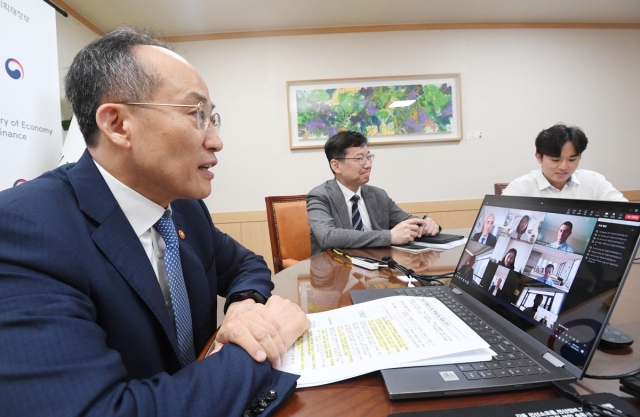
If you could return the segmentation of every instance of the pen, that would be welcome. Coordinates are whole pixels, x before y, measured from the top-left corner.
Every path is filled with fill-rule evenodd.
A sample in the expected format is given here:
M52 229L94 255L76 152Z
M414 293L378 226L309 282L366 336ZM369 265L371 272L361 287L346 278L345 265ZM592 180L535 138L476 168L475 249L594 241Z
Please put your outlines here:
M425 216L424 214L422 218L424 221L427 217L426 213Z

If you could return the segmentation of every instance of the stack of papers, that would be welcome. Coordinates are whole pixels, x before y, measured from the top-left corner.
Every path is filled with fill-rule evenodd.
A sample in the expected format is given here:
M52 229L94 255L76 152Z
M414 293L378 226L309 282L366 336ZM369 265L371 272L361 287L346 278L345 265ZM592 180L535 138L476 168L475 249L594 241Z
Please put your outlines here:
M395 249L406 251L415 254L431 250L442 251L451 249L463 245L467 242L467 238L456 240L451 242L438 244L434 243L428 243L424 242L416 241L411 242L404 245L392 245L391 247Z
M282 364L278 369L301 376L296 384L300 388L327 384L383 369L466 362L489 361L495 354L481 337L437 299L428 297L417 297L396 296L371 301L321 313L309 314L311 329L298 339L286 353Z
M416 241L412 242L411 245L415 245L433 249L436 250L446 250L454 248L460 246L464 245L468 239L464 238L465 239L460 239L447 243L442 244L428 243Z
M407 243L409 244L401 245L392 245L391 248L396 249L416 254L427 251L431 251L432 249L428 247L422 246L417 245L413 243Z

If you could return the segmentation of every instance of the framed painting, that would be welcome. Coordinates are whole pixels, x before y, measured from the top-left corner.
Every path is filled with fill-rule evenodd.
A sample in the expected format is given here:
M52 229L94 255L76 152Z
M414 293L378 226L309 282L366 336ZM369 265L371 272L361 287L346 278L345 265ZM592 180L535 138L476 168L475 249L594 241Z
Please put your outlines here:
M340 131L347 130L357 131L368 137L370 145L381 145L422 142L447 141L460 141L462 137L460 74L440 74L388 77L375 77L347 79L292 81L287 82L287 88L290 142L290 149L322 148L329 137Z

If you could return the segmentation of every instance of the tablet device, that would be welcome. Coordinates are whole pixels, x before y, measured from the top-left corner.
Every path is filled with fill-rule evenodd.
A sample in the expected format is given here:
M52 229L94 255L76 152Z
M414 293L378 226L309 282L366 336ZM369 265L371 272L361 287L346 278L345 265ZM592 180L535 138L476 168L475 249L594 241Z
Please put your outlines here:
M414 238L414 241L428 243L439 244L443 244L462 239L465 237L461 235L457 235L440 233L440 234L433 236L426 236L418 237Z

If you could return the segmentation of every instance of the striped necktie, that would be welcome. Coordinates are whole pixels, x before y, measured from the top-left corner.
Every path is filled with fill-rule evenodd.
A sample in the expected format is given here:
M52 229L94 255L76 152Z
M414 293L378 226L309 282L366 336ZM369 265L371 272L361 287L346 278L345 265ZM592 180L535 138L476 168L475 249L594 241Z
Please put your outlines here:
M170 211L168 209L154 226L163 239L166 245L165 258L165 263L176 329L176 333L180 355L180 360L183 366L185 366L195 361L195 354L193 338L192 322L189 301L181 266L177 234L172 220Z
M352 225L354 230L363 231L363 225L358 206L359 196L355 193L350 200L352 202L351 215Z

